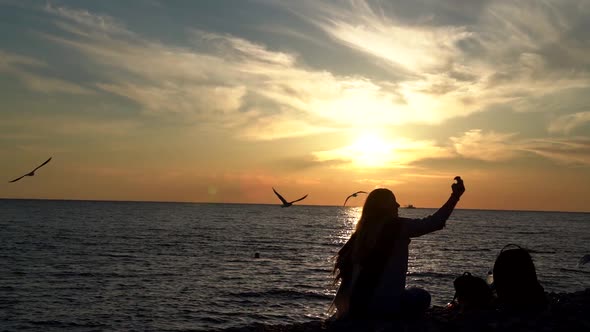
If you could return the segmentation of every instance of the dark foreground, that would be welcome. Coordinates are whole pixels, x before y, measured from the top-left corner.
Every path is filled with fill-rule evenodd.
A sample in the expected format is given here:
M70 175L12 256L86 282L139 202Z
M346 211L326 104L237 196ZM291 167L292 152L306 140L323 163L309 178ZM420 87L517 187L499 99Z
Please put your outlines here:
M550 304L549 308L543 312L532 314L523 314L519 315L496 311L491 311L462 314L451 312L441 307L432 307L423 318L416 320L389 322L383 321L371 321L340 323L342 322L332 323L321 321L315 321L297 324L268 326L260 324L239 328L227 329L223 332L308 332L323 331L327 332L370 331L442 332L493 331L505 332L520 331L590 331L590 289L573 293L547 294Z

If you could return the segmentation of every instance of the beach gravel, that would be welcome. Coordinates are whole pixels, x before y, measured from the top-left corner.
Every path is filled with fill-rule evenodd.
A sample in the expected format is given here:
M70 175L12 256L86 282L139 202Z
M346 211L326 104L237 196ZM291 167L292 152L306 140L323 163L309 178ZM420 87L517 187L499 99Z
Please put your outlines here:
M306 332L327 331L331 332L366 331L384 332L389 331L424 332L456 332L479 331L493 332L534 331L590 331L590 288L585 290L572 293L546 293L550 306L542 312L528 313L517 313L498 310L481 311L469 313L461 313L450 311L442 307L434 306L420 319L397 321L359 321L341 322L313 321L302 323L283 325L273 325L255 324L245 327L225 329L224 332Z

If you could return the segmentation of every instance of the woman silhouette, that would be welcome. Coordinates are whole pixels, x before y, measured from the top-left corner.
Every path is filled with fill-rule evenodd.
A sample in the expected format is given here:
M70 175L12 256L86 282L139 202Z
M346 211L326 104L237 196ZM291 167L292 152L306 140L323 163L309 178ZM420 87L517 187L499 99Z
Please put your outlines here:
M335 281L340 281L340 286L331 307L336 309L336 318L388 318L399 314L410 315L418 315L430 306L430 295L427 291L416 288L405 289L410 238L420 236L443 228L465 189L463 182L460 177L455 177L456 182L452 184L452 194L446 203L434 214L422 219L414 219L402 218L397 215L399 206L393 193L387 189L375 189L368 196L363 207L362 213L354 232L338 253L334 269Z

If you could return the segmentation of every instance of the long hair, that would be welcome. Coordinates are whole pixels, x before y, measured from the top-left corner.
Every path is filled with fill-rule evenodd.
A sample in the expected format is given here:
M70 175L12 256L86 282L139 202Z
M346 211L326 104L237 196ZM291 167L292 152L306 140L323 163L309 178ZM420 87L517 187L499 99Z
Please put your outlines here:
M498 256L494 264L493 270L494 284L499 300L506 306L518 309L533 309L545 306L545 297L543 288L538 281L535 267L531 256L527 250L516 245L510 244L504 247ZM513 245L516 248L508 248Z
M370 261L372 256L379 250L378 246L379 238L383 235L383 231L387 224L391 222L397 215L398 204L393 193L389 189L380 188L372 191L368 196L363 207L362 214L356 225L355 230L351 237L338 253L333 273L335 274L335 283L340 279L347 278L352 274L352 269L354 264L364 265L365 262Z

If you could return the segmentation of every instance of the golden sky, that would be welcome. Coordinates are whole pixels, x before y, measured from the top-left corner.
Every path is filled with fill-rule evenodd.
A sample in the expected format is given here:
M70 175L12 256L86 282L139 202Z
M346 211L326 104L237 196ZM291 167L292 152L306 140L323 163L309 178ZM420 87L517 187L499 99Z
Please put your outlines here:
M0 175L6 180L0 187L1 198L37 198L258 203L278 203L271 186L291 200L309 194L300 204L339 205L353 191L385 187L393 189L400 203L434 208L446 201L454 175L462 175L467 188L459 208L590 211L590 62L587 32L590 27L590 1L469 1L465 0L375 1L105 1L97 2L0 0L0 99ZM53 160L32 177L13 183L7 182L29 171L52 155ZM362 205L364 196L349 200L352 205Z

